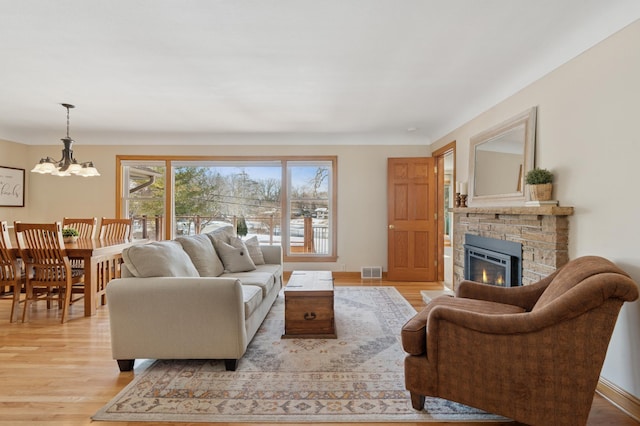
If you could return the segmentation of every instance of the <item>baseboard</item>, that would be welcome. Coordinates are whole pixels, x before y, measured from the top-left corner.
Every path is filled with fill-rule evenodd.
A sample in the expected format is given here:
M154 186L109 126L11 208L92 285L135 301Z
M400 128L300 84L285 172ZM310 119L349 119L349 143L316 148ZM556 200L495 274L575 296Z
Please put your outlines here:
M640 399L630 394L604 378L600 377L596 390L596 392L608 401L630 416L635 420L640 422Z

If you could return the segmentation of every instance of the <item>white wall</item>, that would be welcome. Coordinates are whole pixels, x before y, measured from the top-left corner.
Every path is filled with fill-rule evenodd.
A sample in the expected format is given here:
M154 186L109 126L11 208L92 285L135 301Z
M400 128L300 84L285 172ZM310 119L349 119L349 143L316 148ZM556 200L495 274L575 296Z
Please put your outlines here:
M640 282L640 222L640 192L637 188L640 151L639 105L640 101L640 20L628 27L432 144L434 150L452 141L457 140L457 180L468 180L470 137L533 106L538 106L536 156L536 164L555 172L554 195L562 205L575 207L575 212L570 221L570 258L591 254L607 257L631 274L636 282ZM640 302L623 305L601 376L640 399Z
M214 155L218 156L283 155L338 155L338 261L334 263L294 263L285 265L287 270L308 268L338 271L359 271L362 266L380 265L386 269L387 261L386 165L388 157L404 157L429 156L431 152L428 146L410 145L393 146L394 139L401 143L406 141L401 137L374 135L314 135L283 135L278 138L271 136L224 135L214 138L210 146L169 146L165 145L149 146L124 145L116 146L100 146L82 145L79 138L74 146L74 156L83 161L93 160L102 176L93 178L69 177L64 178L30 173L27 191L26 208L9 217L8 221L19 220L47 221L60 220L65 216L87 217L116 216L115 199L116 155ZM23 167L28 170L42 157L48 155L53 156L61 150L61 146L33 146L19 145L25 152L14 167ZM269 146L264 143L265 139L275 142L279 139L288 144L294 138L314 145L283 145ZM0 141L0 154L5 148L10 144ZM4 209L0 209L0 220L6 214ZM130 142L135 145L136 139L130 135ZM335 145L336 141L342 141L343 145ZM253 141L255 145L245 145Z

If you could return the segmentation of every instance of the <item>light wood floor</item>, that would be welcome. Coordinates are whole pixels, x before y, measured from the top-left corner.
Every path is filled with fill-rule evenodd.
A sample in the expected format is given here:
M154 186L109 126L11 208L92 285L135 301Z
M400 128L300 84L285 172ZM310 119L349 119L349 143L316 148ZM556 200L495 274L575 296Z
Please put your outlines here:
M59 324L59 314L55 308L47 312L44 302L39 302L32 313L30 323L9 323L10 301L0 299L0 425L87 425L91 423L90 417L112 398L141 371L138 367L131 373L120 373L115 362L111 358L107 307L99 308L96 316L88 318L83 317L82 303L71 306L70 319L65 325ZM336 278L336 285L395 285L417 310L424 306L419 290L438 290L440 285L425 283L362 282L358 279ZM638 425L633 420L600 397L596 395L589 419L588 425ZM99 426L118 425L145 426L153 423L133 422L94 422ZM455 423L462 426L482 423ZM409 426L417 423L396 423ZM232 422L230 426L243 426Z

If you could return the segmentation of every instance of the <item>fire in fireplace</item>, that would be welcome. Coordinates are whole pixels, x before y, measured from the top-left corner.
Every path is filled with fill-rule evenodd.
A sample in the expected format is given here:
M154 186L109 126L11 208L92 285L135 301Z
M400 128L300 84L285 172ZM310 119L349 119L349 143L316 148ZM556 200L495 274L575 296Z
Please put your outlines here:
M465 279L488 284L506 287L522 285L522 244L510 241L495 239L465 233L465 242L464 246L465 260L464 273Z

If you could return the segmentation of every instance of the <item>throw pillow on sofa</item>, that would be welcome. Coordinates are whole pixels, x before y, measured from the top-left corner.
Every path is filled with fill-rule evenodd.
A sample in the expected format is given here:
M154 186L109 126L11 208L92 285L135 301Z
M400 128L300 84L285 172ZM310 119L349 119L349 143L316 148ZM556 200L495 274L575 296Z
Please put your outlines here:
M175 241L163 241L131 246L123 250L122 255L126 265L131 273L136 277L199 277L199 273L188 255L183 249L181 244Z
M265 264L264 256L260 247L260 244L257 236L254 236L244 241L244 245L245 244L250 256L253 261L255 265L261 265Z
M229 243L231 238L235 237L235 233L233 225L227 225L216 229L206 234L210 237L213 242L217 239L224 241L225 243Z
M254 262L252 260L244 243L240 244L236 241L233 242L240 247L235 247L219 239L212 239L216 250L221 259L225 269L230 272L245 272L252 271L256 269Z
M200 234L192 236L180 237L174 239L179 242L192 261L200 276L203 277L216 277L221 275L224 271L224 266L217 254L215 250L211 239L207 235Z

